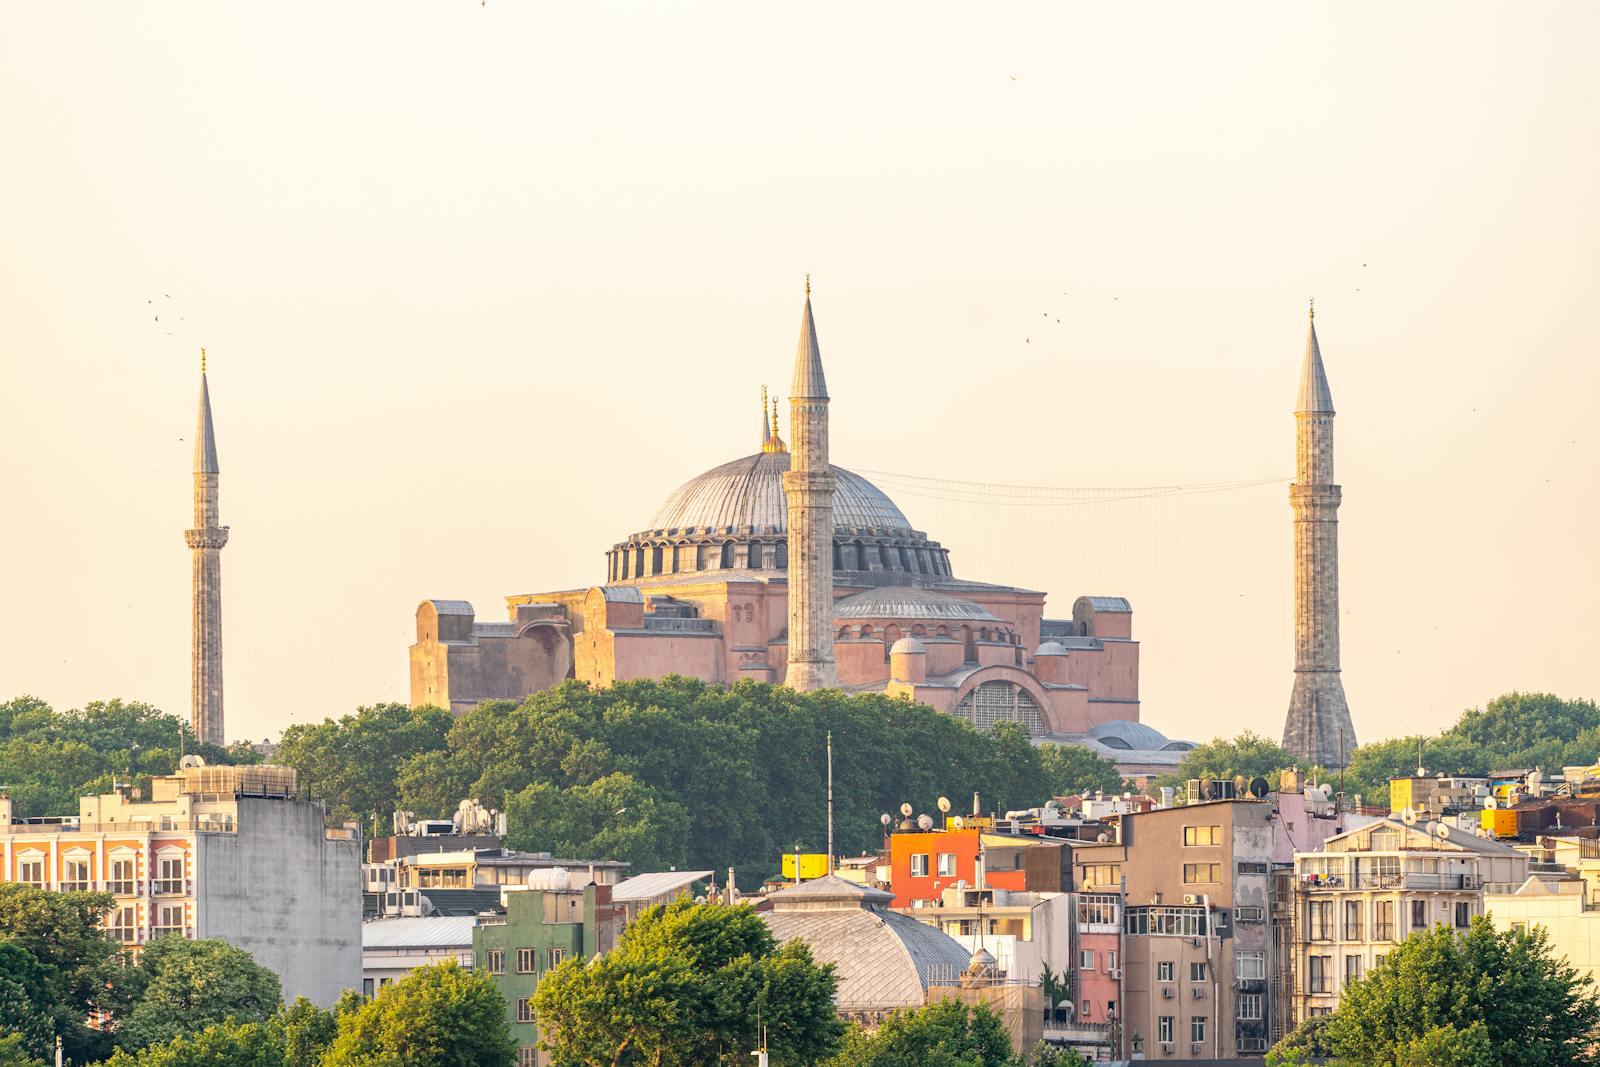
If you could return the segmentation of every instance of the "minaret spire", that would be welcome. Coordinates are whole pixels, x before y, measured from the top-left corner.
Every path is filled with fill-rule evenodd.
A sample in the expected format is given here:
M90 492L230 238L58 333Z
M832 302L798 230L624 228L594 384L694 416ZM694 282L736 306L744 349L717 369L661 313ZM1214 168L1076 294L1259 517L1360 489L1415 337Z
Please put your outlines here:
M1343 490L1334 480L1333 403L1314 323L1314 302L1308 312L1308 332L1297 403L1297 473L1289 494L1294 514L1295 572L1295 681L1285 727L1283 747L1311 764L1329 768L1344 766L1356 742L1340 673L1337 515Z
M788 508L788 620L786 685L801 692L837 686L833 647L833 508L836 480L829 463L828 425L830 400L823 371L810 300L809 274L790 398L791 463L782 480Z
M225 743L223 707L220 575L220 550L227 544L229 529L219 523L219 470L206 371L206 354L201 348L201 375L193 474L194 527L186 531L185 538L192 554L192 570L191 727L198 741L220 745Z
M767 388L763 384L761 394L761 430L759 443L763 449L773 434L773 425L769 422L767 409L768 393Z

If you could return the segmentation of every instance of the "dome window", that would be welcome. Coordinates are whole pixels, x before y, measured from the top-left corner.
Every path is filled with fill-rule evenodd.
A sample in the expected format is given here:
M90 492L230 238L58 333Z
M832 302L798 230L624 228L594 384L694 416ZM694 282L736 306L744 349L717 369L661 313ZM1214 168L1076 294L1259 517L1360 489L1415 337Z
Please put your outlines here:
M987 731L1000 722L1018 722L1026 727L1030 735L1037 736L1046 733L1045 725L1037 704L1029 692L1014 683L996 680L983 683L962 698L954 712L955 716L963 719L981 731Z

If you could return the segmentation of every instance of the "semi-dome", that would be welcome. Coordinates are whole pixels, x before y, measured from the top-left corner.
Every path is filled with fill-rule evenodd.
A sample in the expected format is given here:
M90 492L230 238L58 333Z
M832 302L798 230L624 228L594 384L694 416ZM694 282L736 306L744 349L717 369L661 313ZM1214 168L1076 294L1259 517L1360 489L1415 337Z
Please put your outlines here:
M1113 720L1093 726L1089 731L1089 736L1113 748L1148 751L1159 751L1169 744L1169 739L1155 729L1143 723L1127 720Z
M765 451L722 464L686 482L670 495L657 513L650 528L656 530L694 529L698 530L749 529L784 533L787 527L787 505L782 486L782 475L789 470L791 457L787 451ZM834 502L835 529L860 528L911 530L910 522L888 496L861 476L837 466L830 467L838 482Z
M834 616L836 620L863 619L962 620L997 622L1003 621L978 604L929 589L912 586L887 586L866 590L835 601Z

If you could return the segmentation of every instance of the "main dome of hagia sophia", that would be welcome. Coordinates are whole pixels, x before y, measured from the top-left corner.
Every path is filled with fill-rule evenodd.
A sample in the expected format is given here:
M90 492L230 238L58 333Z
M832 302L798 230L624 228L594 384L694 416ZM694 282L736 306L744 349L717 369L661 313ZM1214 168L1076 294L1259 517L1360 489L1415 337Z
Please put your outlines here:
M607 549L603 583L592 587L507 596L507 621L478 621L471 603L439 599L421 602L411 660L411 703L463 711L486 699L518 699L572 677L602 686L618 680L684 675L727 685L746 679L785 684L790 622L789 502L784 485L795 459L763 401L757 452L715 466L670 491L646 526ZM1098 750L1128 771L1170 769L1189 743L1168 741L1139 720L1139 645L1132 635L1132 606L1116 596L1079 596L1066 618L1046 618L1044 592L955 577L948 549L917 529L889 496L861 475L828 462L832 485L831 678L845 691L898 694L965 719L981 730L1005 720L1023 724L1035 738L1068 741Z

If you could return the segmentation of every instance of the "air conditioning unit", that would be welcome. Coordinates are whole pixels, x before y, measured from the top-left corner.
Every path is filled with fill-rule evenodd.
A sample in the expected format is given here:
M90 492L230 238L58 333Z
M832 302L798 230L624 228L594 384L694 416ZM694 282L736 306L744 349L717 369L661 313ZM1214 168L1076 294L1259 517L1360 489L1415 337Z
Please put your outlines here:
M1197 1055L1204 1051L1204 1043L1200 1042L1191 1042L1191 1055Z
M1159 1044L1161 1049L1164 1054L1171 1055L1174 1050L1174 1045L1170 1042L1163 1042Z
M1111 968L1108 973L1112 979L1120 980L1122 977L1122 968Z
M1191 997L1196 1000L1204 998L1204 987L1197 985L1191 987Z
M1202 904L1202 899L1199 895L1191 894L1185 894L1183 898L1183 904L1191 906Z
M1174 990L1170 987L1162 987L1162 995L1163 999L1172 999L1174 996Z

